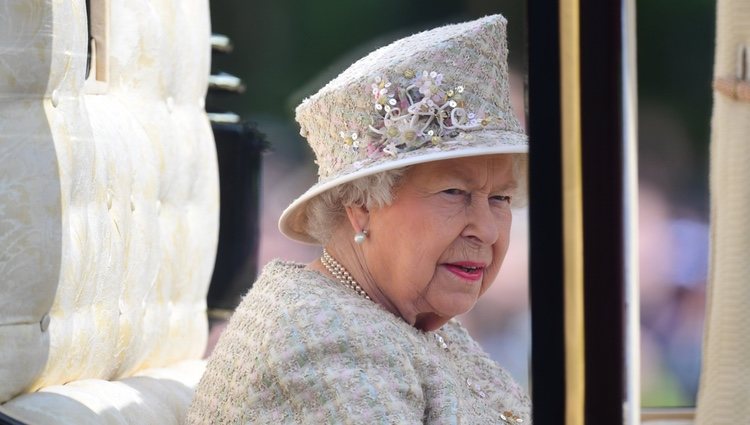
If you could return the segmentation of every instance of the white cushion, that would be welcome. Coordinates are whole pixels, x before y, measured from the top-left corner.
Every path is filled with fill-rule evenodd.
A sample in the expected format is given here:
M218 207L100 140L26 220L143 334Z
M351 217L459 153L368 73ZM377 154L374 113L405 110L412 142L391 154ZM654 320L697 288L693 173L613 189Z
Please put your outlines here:
M93 93L84 82L88 38L85 0L31 2L24 0L12 0L0 17L0 174L0 393L0 402L43 387L42 396L53 399L60 384L69 391L90 387L91 383L128 377L145 368L163 367L202 356L207 335L205 298L214 262L218 233L218 171L212 132L203 107L210 62L208 0L128 0L111 2L110 43L110 76L106 91ZM134 385L144 394L170 384L139 379L132 384L102 383L100 400L116 402Z
M37 392L20 396L1 406L0 411L28 424L89 425L128 424L180 425L184 422L185 414L193 395L194 389L205 369L205 361L187 361L168 368L146 370L132 377L117 381L109 381L94 379L75 381L69 384L46 387Z

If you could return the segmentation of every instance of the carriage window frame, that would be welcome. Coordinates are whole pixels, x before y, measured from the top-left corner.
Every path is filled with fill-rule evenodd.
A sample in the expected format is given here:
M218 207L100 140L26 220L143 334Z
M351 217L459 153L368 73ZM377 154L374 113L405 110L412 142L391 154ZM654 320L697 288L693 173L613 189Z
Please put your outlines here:
M593 423L633 423L669 420L689 421L694 418L694 407L641 409L640 390L640 327L638 278L637 143L637 94L635 10L634 0L601 4L591 1L559 0L557 15L550 13L550 3L528 0L529 67L530 165L530 219L532 324L532 389L535 406L535 422L555 424L553 417L564 417L567 423L582 423L599 414L609 414L610 421L593 419ZM600 297L614 309L623 308L622 322L613 324L616 336L604 339L600 346L610 356L603 360L593 358L591 335L603 337L595 322L619 316L602 310L590 300ZM622 171L614 182L620 192L613 198L603 197L601 202L616 205L608 210L592 204L591 194L602 195L599 182L590 180L608 176L607 166ZM600 235L592 235L602 219L620 231L611 243L614 252L591 252L592 241L602 242L603 251L611 250ZM603 383L611 377L611 385L603 385L598 391L617 393L619 382L624 386L619 407L616 401L605 408L594 402L603 398L586 387L593 382ZM597 289L592 281L607 275L607 270L621 273L614 288L608 291ZM541 187L552 176L559 176L562 186L547 190ZM604 152L591 141L606 140L616 153ZM561 288L543 281L556 278L563 275ZM606 157L603 165L593 163L593 153ZM610 344L623 344L619 360L617 350L606 350ZM606 32L601 20L617 28L619 32ZM609 263L606 271L596 265L601 259ZM621 369L604 367L604 363L615 364L619 363ZM619 57L602 59L603 51ZM612 133L618 128L610 123L619 123L621 134ZM613 214L603 219L593 213ZM560 69L560 74L549 73L549 69ZM564 145L558 152L554 142ZM544 375L545 379L537 380L534 375ZM548 303L544 296L558 301ZM561 265L556 257L564 257Z

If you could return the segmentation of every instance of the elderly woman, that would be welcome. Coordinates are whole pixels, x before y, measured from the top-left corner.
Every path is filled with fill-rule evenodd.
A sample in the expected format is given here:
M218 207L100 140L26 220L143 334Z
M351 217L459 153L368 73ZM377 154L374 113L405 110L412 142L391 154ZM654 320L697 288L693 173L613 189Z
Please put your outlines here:
M453 317L470 310L496 278L508 247L512 205L523 195L526 137L510 110L504 18L493 15L480 20L438 28L402 39L361 59L297 108L297 119L318 160L320 181L290 205L280 219L280 230L291 239L323 245L322 256L308 265L277 261L268 264L235 313L209 361L188 416L188 423L301 423L410 424L415 423L530 424L529 399L507 373L491 360Z

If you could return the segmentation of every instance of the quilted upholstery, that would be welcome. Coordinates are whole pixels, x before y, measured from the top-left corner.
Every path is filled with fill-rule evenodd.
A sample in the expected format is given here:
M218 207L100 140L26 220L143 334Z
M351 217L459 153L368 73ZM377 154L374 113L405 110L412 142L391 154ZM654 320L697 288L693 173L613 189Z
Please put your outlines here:
M205 361L185 361L169 368L150 369L138 373L134 376L117 381L109 381L94 379L75 381L65 385L56 385L43 388L37 392L19 396L0 408L5 413L29 425L45 425L50 424L63 425L138 424L179 425L185 422L186 408L192 398L194 390L205 368Z
M50 387L39 393L22 396L25 407L54 393L75 396L82 385L95 395L100 381L103 393L119 394L117 388L132 387L141 392L150 385L103 382L128 377L147 368L164 368L202 355L206 339L205 298L212 271L218 235L218 172L212 132L203 107L210 63L208 0L123 0L111 2L109 49L110 74L105 89L92 90L85 80L88 37L86 0L0 0L0 279L0 404L22 393ZM203 363L173 370L184 372L187 383ZM86 379L86 384L63 384ZM19 398L3 406L8 410Z

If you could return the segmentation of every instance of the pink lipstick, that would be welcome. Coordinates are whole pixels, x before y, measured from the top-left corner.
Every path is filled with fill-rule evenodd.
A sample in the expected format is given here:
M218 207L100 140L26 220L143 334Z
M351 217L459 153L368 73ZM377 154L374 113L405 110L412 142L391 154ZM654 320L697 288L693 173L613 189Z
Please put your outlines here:
M455 263L445 264L445 267L450 271L459 277L466 280L475 281L482 279L484 268L486 267L484 263L468 262L457 262Z

